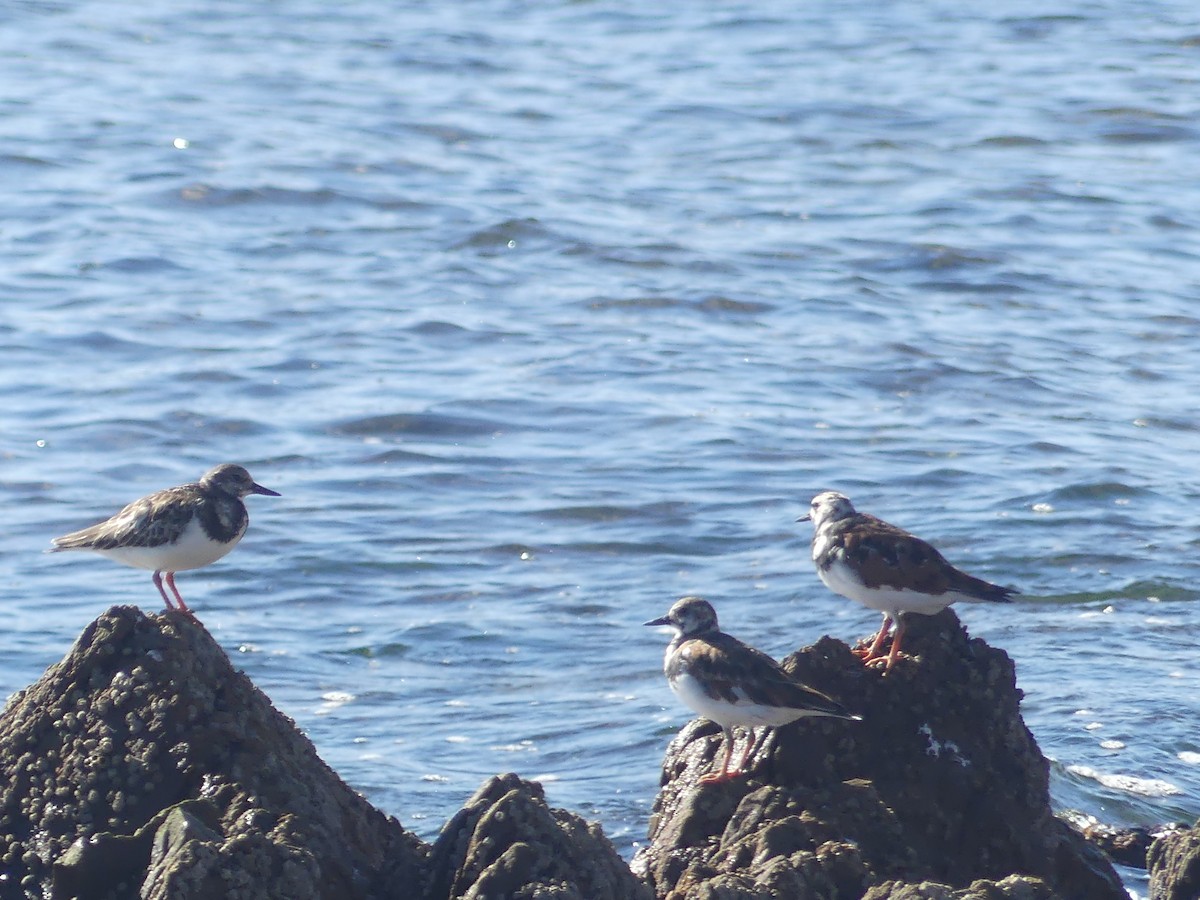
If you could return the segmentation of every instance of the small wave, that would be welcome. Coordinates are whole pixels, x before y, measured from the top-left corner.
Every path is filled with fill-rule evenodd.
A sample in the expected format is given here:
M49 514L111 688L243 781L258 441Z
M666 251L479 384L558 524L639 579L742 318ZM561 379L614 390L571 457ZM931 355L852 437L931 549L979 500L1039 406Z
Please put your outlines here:
M1090 114L1102 123L1099 129L1100 136L1105 140L1116 143L1146 143L1165 142L1194 139L1195 133L1184 117L1149 108L1137 107L1117 107L1090 110Z
M189 271L186 267L167 259L159 257L124 257L116 259L103 261L88 261L80 264L79 268L81 272L104 270L135 274L176 271L180 272Z
M535 218L519 218L506 220L474 231L453 245L453 249L512 249L532 243L542 245L549 241L557 241L558 237Z
M597 310L618 309L683 309L708 314L747 316L756 316L768 313L775 309L775 305L756 301L739 300L724 296L715 295L697 299L657 296L653 297L597 298L588 303L589 308Z
M1083 482L1067 485L1052 491L1048 498L1052 506L1057 502L1081 500L1104 500L1146 495L1153 493L1144 489L1117 481L1106 482Z
M329 714L341 707L358 699L354 694L344 691L329 691L321 695L322 703L315 708L314 715L320 716Z
M424 413L400 413L345 420L332 426L330 433L362 437L378 437L396 435L433 438L480 437L513 430L513 425L485 419Z
M370 455L363 460L364 463L386 465L391 463L430 462L439 458L426 453L418 453L402 449L391 449L384 452Z
M1183 793L1178 787L1164 780L1141 778L1134 776L1119 774L1102 773L1092 767L1080 765L1070 765L1065 768L1073 774L1093 780L1108 788L1147 797L1163 797L1177 795Z
M1050 142L1043 139L1027 135L1006 134L987 137L976 142L975 146L986 147L1015 147L1020 148L1048 146Z
M589 523L609 523L634 520L661 521L664 517L677 521L685 521L686 505L678 502L658 502L653 504L623 506L607 504L556 507L539 510L537 514L540 518L556 521L573 521Z
M192 183L178 190L172 197L189 205L212 207L259 205L296 205L311 206L324 205L342 200L349 199L337 191L327 188L304 190L272 186L225 188L206 183Z
M9 154L0 154L0 168L4 168L12 166L43 167L57 167L59 164L47 159L23 154Z

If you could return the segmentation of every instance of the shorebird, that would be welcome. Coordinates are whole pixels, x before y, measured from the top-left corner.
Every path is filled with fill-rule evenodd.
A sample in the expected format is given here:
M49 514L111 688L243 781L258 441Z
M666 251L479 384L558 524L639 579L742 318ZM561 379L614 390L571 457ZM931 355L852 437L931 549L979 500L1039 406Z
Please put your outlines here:
M707 601L691 595L676 601L665 616L644 623L648 626L670 625L676 632L665 653L664 670L671 689L689 708L721 726L726 745L721 771L702 776L700 784L720 783L742 774L756 743L754 726L781 726L808 715L860 720L832 698L797 681L770 657L720 630L715 610ZM745 726L749 732L747 744L734 770L729 768L734 742L734 726Z
M894 621L896 629L884 671L890 670L898 657L905 629L904 613L934 615L956 601L987 602L1010 602L1015 589L992 584L956 569L932 545L900 528L871 515L857 512L848 497L831 490L816 495L811 502L810 512L797 521L811 520L813 525L812 556L820 579L834 592L884 614L882 627L868 649L854 651L869 665L882 658L881 649Z
M222 464L205 473L199 481L159 491L134 501L110 518L92 526L53 539L51 552L69 550L89 550L129 566L153 571L153 580L169 610L175 608L163 584L164 579L178 603L178 610L192 614L174 583L175 572L204 567L222 558L239 542L248 525L248 514L242 498L248 494L279 496L277 492L256 484L244 467L233 464Z

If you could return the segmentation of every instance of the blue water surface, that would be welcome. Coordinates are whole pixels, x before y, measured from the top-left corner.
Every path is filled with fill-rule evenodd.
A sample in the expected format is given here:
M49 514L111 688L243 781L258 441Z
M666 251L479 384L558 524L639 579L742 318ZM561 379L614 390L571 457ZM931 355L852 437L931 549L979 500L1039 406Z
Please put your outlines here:
M1198 126L1200 11L1185 2L1037 4L719 2L666 5L572 2L148 4L15 2L0 9L0 298L0 495L5 521L0 567L7 626L0 689L9 694L38 678L92 618L113 604L161 605L147 575L91 556L44 556L50 538L229 459L284 496L251 499L251 531L227 560L178 578L185 597L224 647L354 788L428 839L489 774L510 770L545 781L551 802L597 820L626 857L644 838L665 744L687 717L658 670L665 636L640 626L685 592L709 597L729 631L778 656L829 633L851 641L872 631L878 616L829 593L813 574L800 515L817 489L840 488L864 508L928 537L965 569L1024 591L1017 606L961 608L970 630L1015 657L1027 723L1051 760L1055 804L1118 825L1194 820L1200 810L1196 620L1200 350Z

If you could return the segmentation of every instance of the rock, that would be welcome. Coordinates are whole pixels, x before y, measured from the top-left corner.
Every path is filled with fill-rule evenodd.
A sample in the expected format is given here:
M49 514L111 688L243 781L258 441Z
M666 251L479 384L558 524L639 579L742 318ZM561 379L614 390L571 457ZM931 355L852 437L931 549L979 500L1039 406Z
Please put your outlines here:
M229 661L199 622L175 612L147 617L134 608L114 608L89 625L66 658L11 701L0 719L0 833L0 896L84 900L190 900L258 898L297 900L427 900L505 898L535 900L650 900L652 894L630 872L597 826L546 804L541 786L508 774L491 779L447 825L432 850L348 788L318 757L312 745Z
M909 884L890 882L871 889L861 900L1053 900L1057 895L1040 879L1014 875L997 882L980 880L960 889L933 882L923 882L919 884Z
M886 897L1057 898L1064 900L1128 900L1109 860L1050 812L1048 765L1021 719L1013 663L1005 653L969 638L951 609L933 617L912 616L906 637L906 657L887 675L864 666L843 643L826 637L784 661L785 668L865 717L860 723L810 717L782 728L756 752L749 778L707 786L697 785L698 776L714 769L721 750L720 730L701 719L688 725L667 749L661 790L652 811L649 844L635 857L634 866L660 898L771 897L769 885L789 884L788 898Z
M63 662L53 665L37 683L14 696L0 718L0 864L0 892L4 897L155 898L408 898L415 885L424 885L427 848L397 822L372 808L320 760L311 744L231 663L199 622L178 612L148 617L135 608L113 608L87 627Z
M1200 895L1200 821L1192 829L1171 832L1156 838L1151 846L1147 855L1148 868L1150 876L1150 900L1196 900Z
M154 821L153 839L147 874L142 884L141 895L144 900L182 896L215 896L222 887L219 876L212 871L212 861L220 859L219 847L223 838L219 830L219 811L209 803L206 817L187 808L187 803L172 807ZM207 865L200 864L202 858Z
M1188 826L1177 823L1165 824L1153 827L1140 826L1132 827L1118 827L1101 823L1091 817L1080 814L1061 814L1065 819L1079 830L1088 842L1097 847L1116 863L1132 868L1146 869L1148 864L1148 853L1153 843L1159 838L1187 830Z
M431 849L353 792L320 760L310 742L230 662L200 623L176 612L147 616L133 608L113 608L87 627L65 659L9 701L0 721L0 897L64 900L199 900L210 897L303 900L499 900L749 900L825 898L884 900L1126 900L1109 861L1048 810L1048 768L1021 719L1012 663L1004 653L968 639L952 612L913 621L906 640L912 654L886 676L863 667L846 646L829 638L789 658L784 665L864 715L863 723L812 719L785 727L759 749L747 778L707 787L696 783L721 754L719 729L702 719L691 723L671 742L651 823L651 839L630 872L597 826L546 804L541 786L509 774L490 779L450 821ZM1152 885L1163 900L1197 897L1200 843L1195 830L1156 839L1150 851Z
M492 777L444 827L430 854L430 880L426 900L438 900L449 897L473 900L649 900L652 896L644 884L636 880L599 829L571 813L547 807L541 786L510 774Z
M197 828L206 828L210 831L216 827L217 810L204 799L183 802L160 812L132 835L100 833L76 840L67 851L54 862L51 896L87 900L92 897L102 897L112 892L112 885L132 885L140 883L160 828L172 817L183 817Z

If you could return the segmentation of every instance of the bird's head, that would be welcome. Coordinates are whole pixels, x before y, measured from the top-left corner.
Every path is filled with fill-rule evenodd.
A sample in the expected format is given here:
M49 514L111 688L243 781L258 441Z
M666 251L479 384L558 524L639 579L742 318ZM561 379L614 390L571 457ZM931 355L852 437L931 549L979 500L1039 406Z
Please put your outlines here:
M208 471L201 479L201 484L221 491L231 496L240 498L248 494L259 494L271 496L280 496L277 492L262 486L256 483L245 468L236 464L222 464Z
M668 625L675 629L678 637L684 638L718 630L718 622L716 612L710 603L700 597L686 596L675 602L665 616L643 623L647 626L655 626Z
M849 498L842 494L834 491L826 491L816 495L811 501L809 513L799 518L798 521L812 521L815 530L819 530L826 524L838 521L855 514L855 509Z

